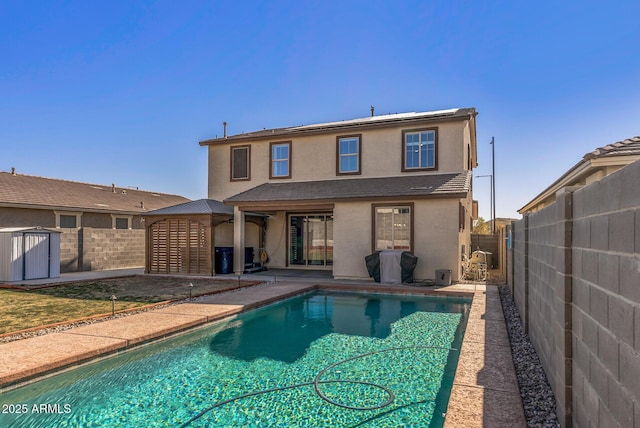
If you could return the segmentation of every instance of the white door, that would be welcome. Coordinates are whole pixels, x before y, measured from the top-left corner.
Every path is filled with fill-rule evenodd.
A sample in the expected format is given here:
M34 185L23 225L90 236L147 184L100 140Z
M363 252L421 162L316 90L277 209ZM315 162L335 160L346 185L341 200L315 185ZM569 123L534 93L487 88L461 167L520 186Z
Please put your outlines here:
M49 234L43 233L26 233L24 236L24 280L32 279L49 278L49 257L50 253Z

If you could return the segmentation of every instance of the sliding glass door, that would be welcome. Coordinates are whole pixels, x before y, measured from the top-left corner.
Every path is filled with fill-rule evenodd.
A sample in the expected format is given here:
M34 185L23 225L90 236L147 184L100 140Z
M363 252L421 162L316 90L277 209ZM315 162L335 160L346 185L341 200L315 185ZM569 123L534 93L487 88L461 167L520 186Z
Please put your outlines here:
M333 216L330 214L319 214L299 215L289 215L289 266L308 266L312 267L329 266L333 264Z

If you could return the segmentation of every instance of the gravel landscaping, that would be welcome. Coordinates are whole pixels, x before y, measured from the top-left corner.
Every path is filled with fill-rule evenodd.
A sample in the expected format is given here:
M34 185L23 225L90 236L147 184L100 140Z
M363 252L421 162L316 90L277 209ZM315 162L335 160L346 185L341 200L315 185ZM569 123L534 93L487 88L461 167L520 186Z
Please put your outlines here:
M499 287L502 306L510 342L515 369L524 408L525 417L529 427L560 427L556 412L555 396L549 384L541 363L533 346L524 330L522 322L508 287L504 285Z

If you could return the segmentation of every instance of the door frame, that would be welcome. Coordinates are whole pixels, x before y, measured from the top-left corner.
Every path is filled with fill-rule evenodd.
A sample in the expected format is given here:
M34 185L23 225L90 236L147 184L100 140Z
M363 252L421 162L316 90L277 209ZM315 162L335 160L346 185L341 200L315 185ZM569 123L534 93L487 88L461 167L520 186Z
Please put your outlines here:
M333 220L333 212L324 211L320 212L308 212L287 212L285 226L287 239L286 250L286 264L287 268L295 269L316 270L333 270L333 257L331 257L331 264L327 264L328 256L328 247L327 243L330 239L333 243L333 229L331 229L331 236L329 237L327 233L327 218L329 217ZM291 235L290 230L292 217L316 217L321 216L325 217L322 223L324 226L324 256L322 265L317 265L309 264L308 255L308 240L303 238L306 244L303 250L306 254L304 257L305 263L298 265L291 263ZM333 253L333 244L330 249Z

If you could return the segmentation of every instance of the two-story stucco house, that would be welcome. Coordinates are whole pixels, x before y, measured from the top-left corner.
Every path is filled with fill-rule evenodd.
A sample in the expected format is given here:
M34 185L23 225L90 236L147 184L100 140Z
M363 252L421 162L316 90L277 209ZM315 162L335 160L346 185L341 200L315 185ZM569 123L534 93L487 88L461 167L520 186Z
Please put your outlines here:
M243 268L243 248L246 242L257 243L268 253L268 266L273 268L330 269L335 278L368 279L364 257L378 250L408 250L419 258L414 274L417 279L434 278L436 269L451 269L453 281L459 278L462 256L470 251L472 196L472 169L477 166L475 108L463 108L419 113L390 114L336 122L264 130L202 141L199 145L208 147L208 197L234 207L233 221L234 269L238 274ZM245 213L267 214L264 231L245 222Z

